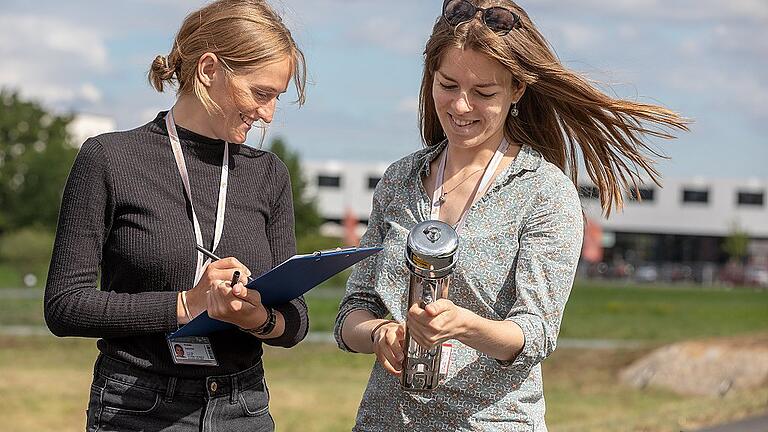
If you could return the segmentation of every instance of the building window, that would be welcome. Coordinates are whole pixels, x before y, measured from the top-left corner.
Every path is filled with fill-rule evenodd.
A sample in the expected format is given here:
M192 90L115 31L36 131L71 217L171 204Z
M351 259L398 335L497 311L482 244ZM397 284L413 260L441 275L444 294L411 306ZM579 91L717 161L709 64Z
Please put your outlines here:
M751 206L764 206L764 192L745 192L739 191L737 195L737 201L738 205Z
M709 190L705 189L684 189L683 192L683 203L708 203Z
M630 189L629 194L629 199L633 201L651 202L654 201L654 189L650 188L639 188L638 190Z
M380 180L381 180L381 177L374 176L370 176L369 178L368 176L368 189L371 190L375 189L375 188Z
M318 187L340 188L340 177L338 176L322 175L318 175L317 181Z
M599 199L599 191L598 187L594 186L580 186L578 189L579 195L581 198L592 199Z

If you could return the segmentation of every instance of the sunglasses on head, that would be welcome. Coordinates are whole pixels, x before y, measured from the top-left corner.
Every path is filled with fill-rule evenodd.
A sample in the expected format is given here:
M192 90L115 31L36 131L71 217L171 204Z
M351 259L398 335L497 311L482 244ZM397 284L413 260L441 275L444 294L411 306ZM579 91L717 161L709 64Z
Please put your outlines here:
M473 19L477 12L481 12L482 21L487 27L501 36L508 34L509 32L519 26L520 22L519 16L512 11L506 8L498 6L487 8L481 8L476 6L468 0L445 0L443 5L442 16L450 25L455 26Z

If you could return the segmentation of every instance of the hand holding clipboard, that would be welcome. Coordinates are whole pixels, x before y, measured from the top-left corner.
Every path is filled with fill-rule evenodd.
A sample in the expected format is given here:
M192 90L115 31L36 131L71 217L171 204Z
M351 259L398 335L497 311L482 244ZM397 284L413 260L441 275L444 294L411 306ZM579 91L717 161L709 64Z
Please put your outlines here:
M260 293L262 305L273 306L286 303L304 294L327 279L360 261L382 250L381 246L367 248L349 248L315 252L311 254L295 255L268 272L254 279L250 278L246 285L247 289L255 289ZM187 336L202 336L218 331L233 328L232 324L210 318L207 313L203 312L171 335L171 338ZM197 249L212 259L220 259L215 255L198 245Z

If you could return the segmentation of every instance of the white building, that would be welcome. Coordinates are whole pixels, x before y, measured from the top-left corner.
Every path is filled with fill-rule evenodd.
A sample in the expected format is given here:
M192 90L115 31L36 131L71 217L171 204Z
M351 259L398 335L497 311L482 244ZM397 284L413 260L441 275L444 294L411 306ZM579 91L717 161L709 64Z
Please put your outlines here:
M768 179L664 178L662 189L654 185L641 187L640 194L642 201L633 200L628 195L623 212L613 212L609 220L602 217L599 201L596 197L596 188L590 183L584 183L579 187L585 214L590 220L599 222L603 231L603 246L609 251L616 246L620 250L637 248L636 235L653 235L653 241L643 240L651 256L644 258L665 261L723 261L722 240L737 229L746 233L753 241L753 249L762 250L768 248L768 207L766 203ZM370 213L373 190L388 164L377 163L326 161L308 161L302 165L309 195L316 196L320 213L329 222L324 228L326 233L335 234L339 232L339 225L349 208L361 223L361 232Z
M643 186L640 191L643 201L626 200L623 212L615 213L607 220L601 217L599 200L588 198L595 193L582 193L582 201L586 214L596 220L600 220L604 230L612 231L724 237L728 235L737 227L752 237L768 239L768 207L765 200L768 189L768 179L664 178L662 188L654 186ZM582 192L591 192L595 187L590 185L582 188Z
M307 183L307 194L315 197L320 215L328 222L323 226L322 232L327 235L341 236L341 222L349 210L357 218L360 223L357 234L362 235L370 213L373 193L375 187L389 164L385 163L324 161L324 162L309 161L301 163L304 178Z

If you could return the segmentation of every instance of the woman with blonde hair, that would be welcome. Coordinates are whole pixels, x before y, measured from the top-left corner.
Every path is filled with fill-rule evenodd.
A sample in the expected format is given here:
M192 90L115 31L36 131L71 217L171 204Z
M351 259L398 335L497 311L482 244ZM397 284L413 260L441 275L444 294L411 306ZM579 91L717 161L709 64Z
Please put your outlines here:
M361 243L366 246L382 245L385 251L356 265L336 319L335 336L340 348L351 352L375 353L377 359L358 411L355 431L408 430L428 431L461 430L546 431L541 362L554 351L562 316L573 282L583 236L582 212L576 188L577 162L581 154L590 178L599 186L604 212L622 204L622 190L637 186L642 171L657 180L645 135L672 138L670 130L686 130L686 121L666 108L608 97L561 64L524 10L510 0L446 0L426 46L420 101L420 125L425 148L390 165L375 191L368 229ZM424 306L407 302L409 272L404 264L406 237L413 226L431 218L453 225L459 235L459 251L448 298ZM410 335L423 348L444 344L444 379L436 389L424 392L406 392L399 386L406 321Z
M178 84L177 99L171 110L160 112L154 120L133 130L104 134L88 139L81 148L66 185L45 295L45 317L50 330L58 336L98 337L99 355L95 365L87 416L86 430L274 431L262 362L263 344L290 347L304 339L308 328L307 308L302 298L272 308L262 305L258 292L243 287L247 276L262 274L296 253L289 172L274 154L242 145L253 126L263 130L272 121L277 101L292 79L303 104L306 71L303 56L280 17L262 0L217 0L188 15L177 34L169 56L158 56L151 65L149 81L160 92L169 84ZM170 338L171 333L203 312L235 326L204 337ZM211 262L195 249L198 245L226 258Z

